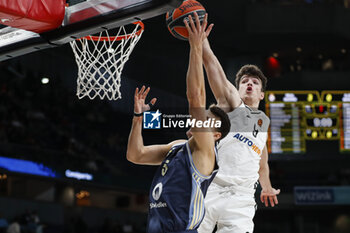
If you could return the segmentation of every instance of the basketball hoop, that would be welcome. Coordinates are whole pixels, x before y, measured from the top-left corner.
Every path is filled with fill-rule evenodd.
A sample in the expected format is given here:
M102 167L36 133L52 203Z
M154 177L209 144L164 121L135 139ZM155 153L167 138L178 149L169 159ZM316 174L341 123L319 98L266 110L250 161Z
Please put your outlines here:
M106 98L110 100L116 100L121 98L120 88L121 84L121 74L124 66L135 46L141 37L144 30L144 26L142 22L138 21L129 26L134 28L130 29L131 33L128 34L126 26L120 26L116 36L110 36L108 31L101 32L96 36L87 36L70 42L78 67L77 90L77 96L80 99L86 96L92 99L98 96L102 99Z

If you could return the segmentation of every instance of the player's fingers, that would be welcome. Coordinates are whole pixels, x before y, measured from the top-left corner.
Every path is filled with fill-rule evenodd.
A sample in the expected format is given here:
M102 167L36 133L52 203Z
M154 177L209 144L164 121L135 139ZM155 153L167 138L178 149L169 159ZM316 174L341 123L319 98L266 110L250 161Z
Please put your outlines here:
M274 199L274 203L277 205L278 204L278 200L277 196L274 196L273 199Z
M206 37L208 37L214 25L215 24L210 24L207 29L206 32Z
M150 87L149 87L143 92L142 97L142 98L146 98L146 97L148 94L150 90Z
M145 88L144 84L139 92L139 98L143 97L142 96L143 91L144 93Z
M135 90L135 92L134 97L137 98L139 89L138 90L138 86Z
M264 202L264 196L262 195L260 195L260 199L263 204Z
M143 85L140 91L140 93L143 93L146 87Z
M206 13L204 17L202 26L203 30L206 30L208 21L208 14Z
M190 14L189 17L188 16L190 24L192 32L196 32L196 28L192 17Z
M269 197L271 207L274 207L275 203L274 205L274 200L272 196Z
M187 19L184 19L184 23L186 28L190 35L191 32L192 34L192 29L190 27Z
M268 207L268 197L266 196L264 196L264 202L266 207Z
M277 190L276 191L276 195L280 194L280 189L279 189Z
M202 29L200 28L201 26L198 14L196 13L198 12L194 12L195 22L196 27L197 31L200 31Z
M157 99L158 98L154 98L149 102L153 105L156 103Z

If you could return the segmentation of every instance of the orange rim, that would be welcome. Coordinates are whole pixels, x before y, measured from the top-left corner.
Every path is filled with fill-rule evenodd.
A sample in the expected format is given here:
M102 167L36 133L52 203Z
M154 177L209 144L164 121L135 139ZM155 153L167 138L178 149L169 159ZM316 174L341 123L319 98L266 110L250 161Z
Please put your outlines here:
M144 24L140 21L136 21L138 22L133 22L133 24L141 26L140 27L140 28L134 35L130 34L119 36L112 36L108 37L104 36L101 37L97 36L86 36L79 39L84 39L96 41L113 41L117 40L118 41L126 39L129 39L130 37L139 36L142 32L144 29Z

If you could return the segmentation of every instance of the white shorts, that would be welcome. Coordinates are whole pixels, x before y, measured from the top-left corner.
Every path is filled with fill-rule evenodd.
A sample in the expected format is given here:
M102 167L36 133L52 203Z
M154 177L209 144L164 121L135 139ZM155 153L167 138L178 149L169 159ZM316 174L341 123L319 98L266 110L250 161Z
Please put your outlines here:
M256 205L254 195L255 190L253 189L247 192L230 187L222 187L212 183L209 187L205 200L205 206L206 212L203 220L198 230L198 233L212 233L217 223L217 229L216 233L253 233L254 226L253 219L256 209Z

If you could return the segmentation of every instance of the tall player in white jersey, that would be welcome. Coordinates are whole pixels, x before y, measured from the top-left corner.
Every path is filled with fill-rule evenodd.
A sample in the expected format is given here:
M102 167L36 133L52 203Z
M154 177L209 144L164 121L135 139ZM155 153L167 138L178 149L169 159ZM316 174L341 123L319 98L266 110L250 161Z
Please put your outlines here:
M231 129L229 134L222 140L218 146L218 158L219 170L208 190L205 201L206 215L198 231L200 233L212 233L216 224L217 226L217 233L252 233L254 228L253 218L255 214L256 206L254 195L258 179L262 189L260 200L267 206L271 205L272 207L278 204L277 195L281 192L272 187L269 176L268 155L266 145L268 128L270 120L263 112L258 110L259 104L264 97L264 93L267 79L257 66L251 65L246 65L241 68L236 76L236 87L228 80L218 60L213 52L207 39L203 43L203 61L211 89L216 99L218 106L226 110L231 122Z

